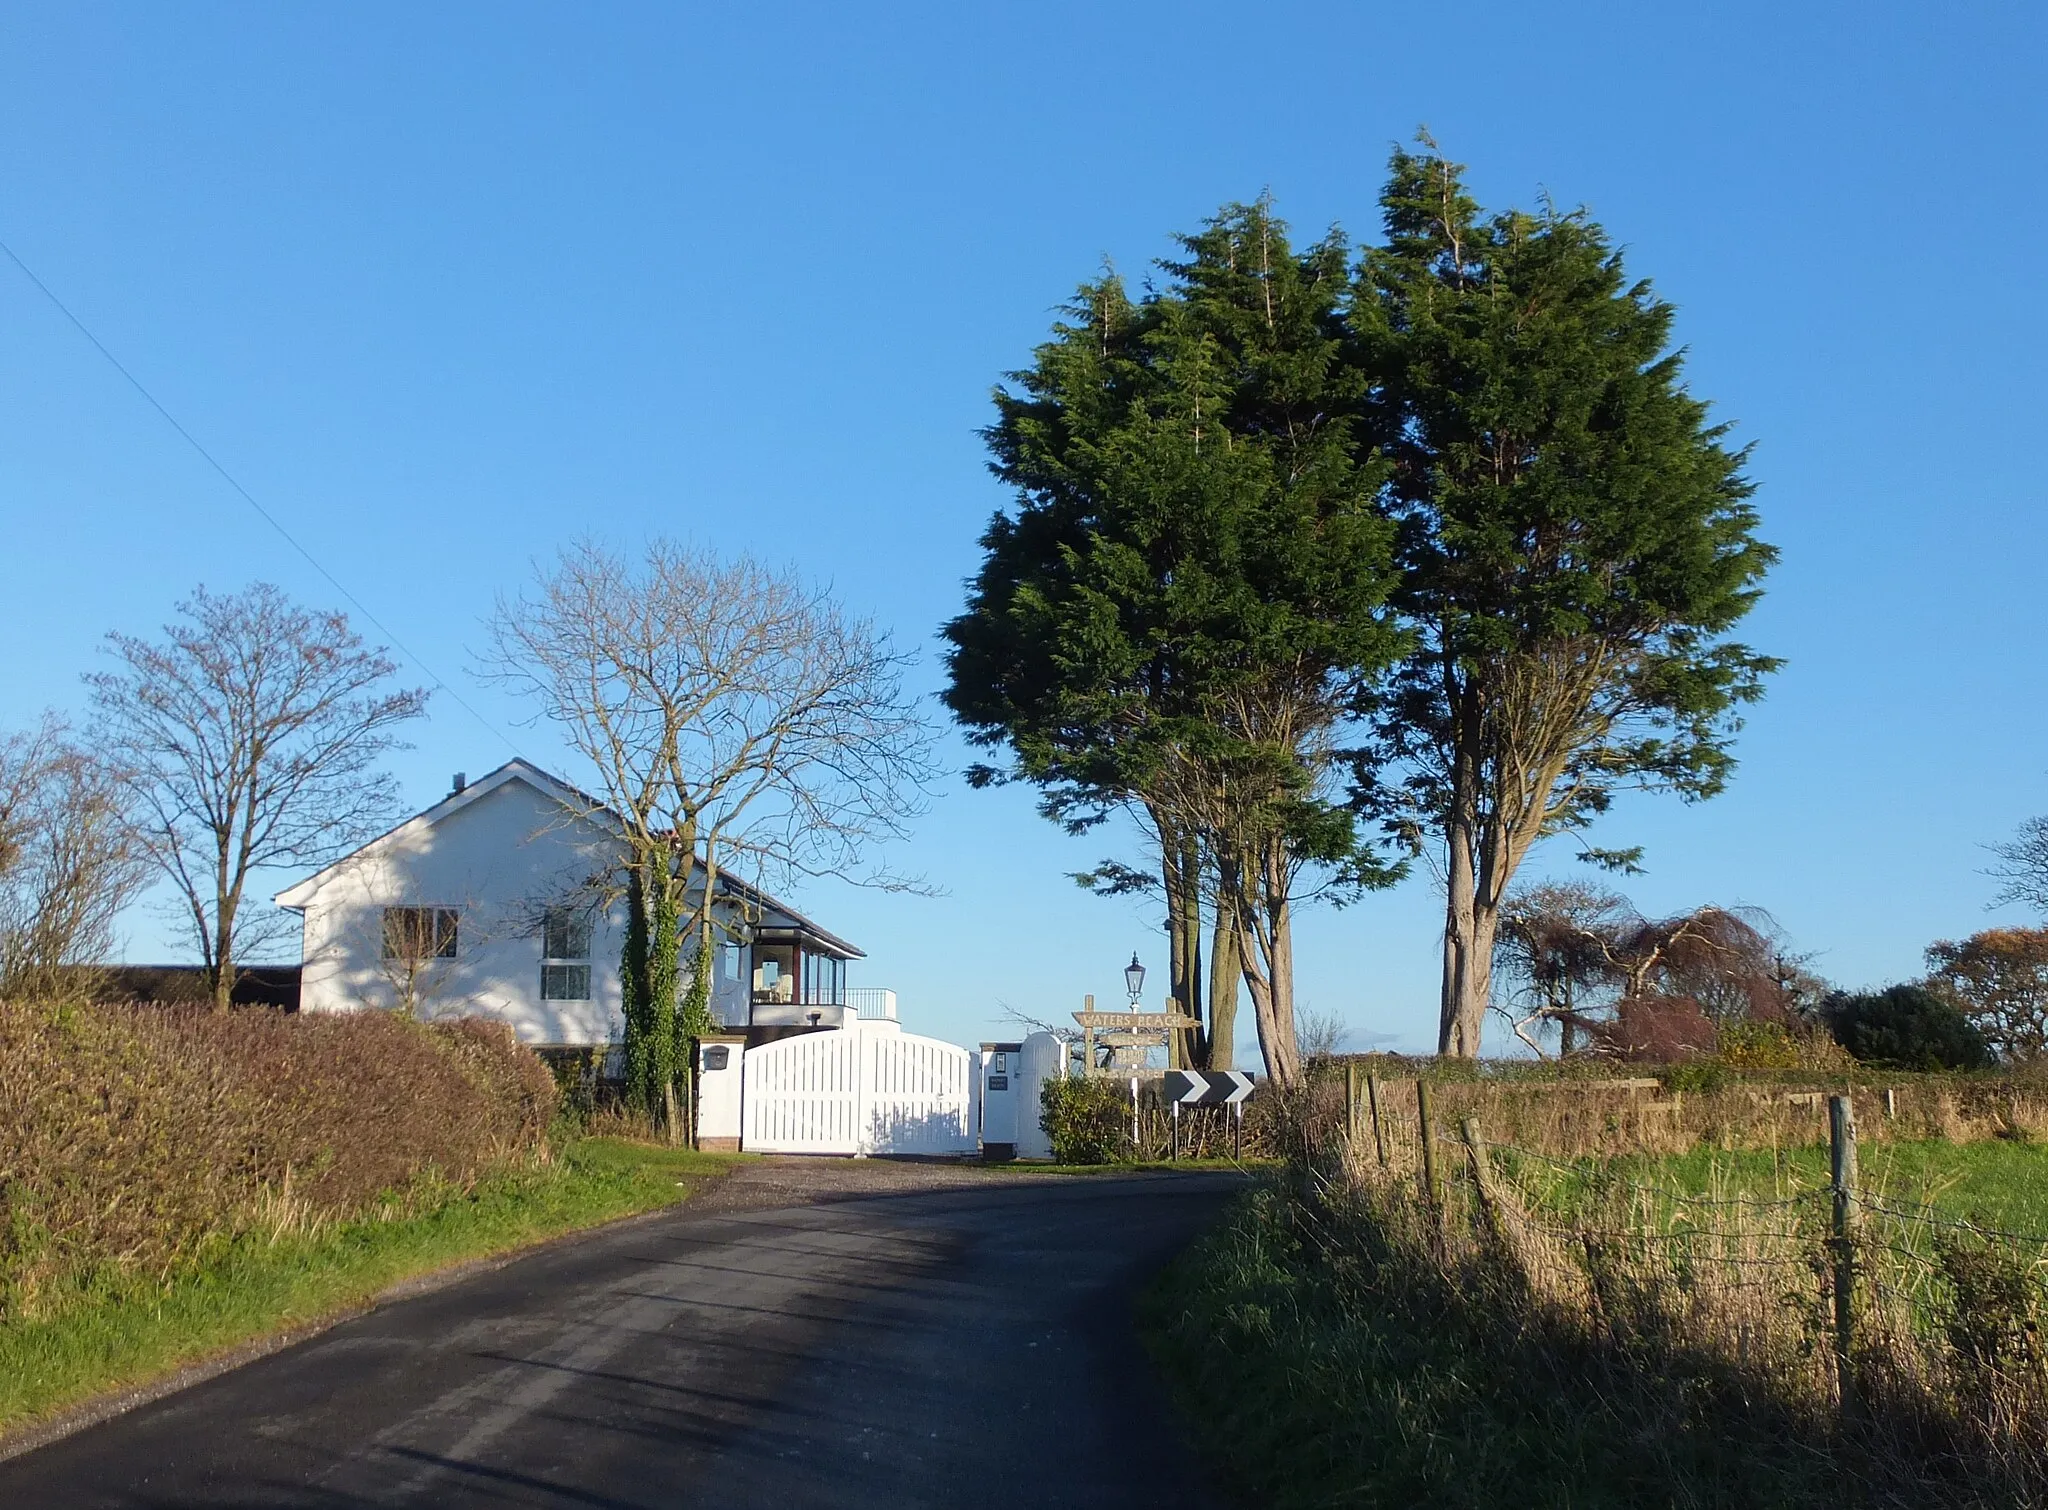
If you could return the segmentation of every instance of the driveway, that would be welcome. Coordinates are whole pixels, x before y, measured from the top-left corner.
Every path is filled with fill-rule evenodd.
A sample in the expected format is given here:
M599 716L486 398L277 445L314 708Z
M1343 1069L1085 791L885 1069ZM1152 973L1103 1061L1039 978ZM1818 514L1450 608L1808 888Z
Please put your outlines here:
M301 1344L0 1465L0 1506L343 1507L387 1506L730 1507L1097 1506L1202 1505L1202 1482L1130 1325L1133 1290L1212 1219L1241 1180L1234 1176L1042 1177L863 1161L781 1160L754 1165L677 1211L556 1247L344 1324Z

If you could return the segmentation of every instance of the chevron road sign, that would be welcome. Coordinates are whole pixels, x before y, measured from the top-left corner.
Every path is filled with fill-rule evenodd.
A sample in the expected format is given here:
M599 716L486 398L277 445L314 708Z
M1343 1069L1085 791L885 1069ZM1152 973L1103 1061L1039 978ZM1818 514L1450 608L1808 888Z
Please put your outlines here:
M1182 1106L1238 1105L1253 1093L1255 1077L1250 1072L1230 1071L1168 1070L1164 1078L1164 1093L1169 1102Z
M1244 1103L1254 1090L1254 1076L1247 1072L1227 1071L1169 1070L1165 1074L1162 1088L1172 1110L1172 1130L1169 1157L1177 1160L1180 1149L1180 1124L1183 1107L1226 1106L1230 1108L1236 1155L1242 1156L1242 1124Z

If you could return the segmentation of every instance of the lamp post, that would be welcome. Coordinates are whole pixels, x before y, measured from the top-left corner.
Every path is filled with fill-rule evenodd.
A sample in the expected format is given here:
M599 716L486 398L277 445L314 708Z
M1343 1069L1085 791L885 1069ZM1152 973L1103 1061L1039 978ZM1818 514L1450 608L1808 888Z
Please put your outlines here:
M1146 970L1134 952L1129 965L1124 970L1125 983L1132 1010L1136 1010L1142 998Z

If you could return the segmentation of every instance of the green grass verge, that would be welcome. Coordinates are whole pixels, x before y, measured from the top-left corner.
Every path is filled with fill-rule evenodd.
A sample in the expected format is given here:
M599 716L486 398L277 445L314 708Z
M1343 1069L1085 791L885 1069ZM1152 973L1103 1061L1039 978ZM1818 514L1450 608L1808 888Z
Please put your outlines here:
M224 1245L203 1263L165 1284L107 1283L84 1291L47 1319L0 1325L0 1431L16 1429L101 1394L136 1386L254 1339L318 1322L364 1305L395 1284L461 1262L502 1254L569 1232L676 1203L705 1179L726 1171L740 1156L702 1154L606 1139L587 1139L566 1146L549 1166L501 1175L396 1219L357 1221L275 1239L246 1237Z

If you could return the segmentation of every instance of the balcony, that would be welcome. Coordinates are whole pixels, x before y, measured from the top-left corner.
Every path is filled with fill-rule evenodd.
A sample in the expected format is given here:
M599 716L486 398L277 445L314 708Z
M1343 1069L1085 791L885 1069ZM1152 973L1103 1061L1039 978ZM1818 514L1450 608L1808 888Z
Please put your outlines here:
M846 1003L860 1019L894 1021L898 1020L897 994L891 988L857 987L845 990Z

